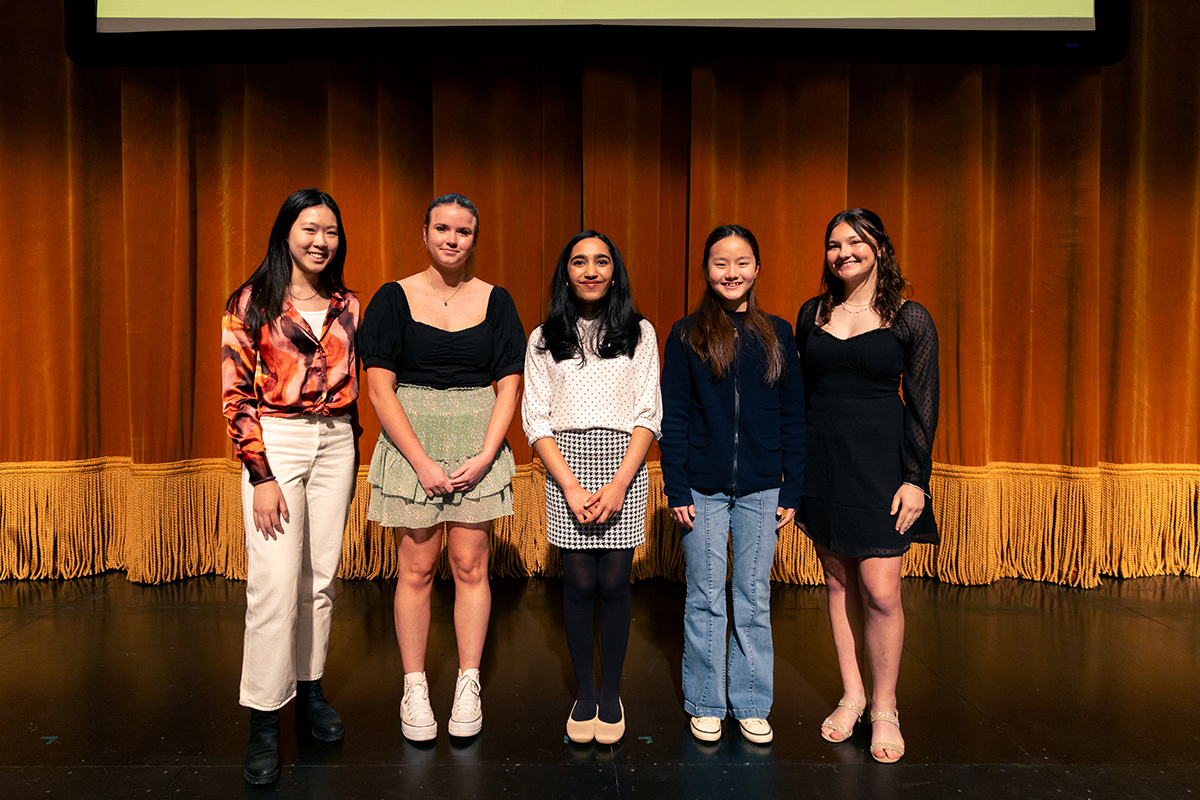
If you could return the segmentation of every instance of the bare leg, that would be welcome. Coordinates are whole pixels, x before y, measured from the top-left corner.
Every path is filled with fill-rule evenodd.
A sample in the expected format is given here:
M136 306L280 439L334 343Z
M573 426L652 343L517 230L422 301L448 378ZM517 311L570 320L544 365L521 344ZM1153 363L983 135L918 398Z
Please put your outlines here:
M819 545L815 546L825 572L830 620L843 688L842 699L861 707L865 704L866 694L860 664L864 640L864 616L859 577L859 560L839 555ZM849 731L859 718L851 710L838 706L829 717ZM822 731L835 741L842 741L842 733L823 726Z
M491 599L488 579L489 523L449 523L448 554L456 589L454 614L460 670L479 669L489 621Z
M396 528L397 541L398 580L394 601L394 622L405 673L423 672L430 621L430 597L433 577L441 546L440 525L428 528L414 529Z
M901 581L902 557L862 559L859 563L860 584L866 617L866 642L872 674L872 710L879 712L895 712L897 707L896 690L904 636L904 618L901 600ZM903 745L903 741L896 726L886 722L877 722L873 724L872 741L887 741ZM899 758L900 753L885 749L885 759Z

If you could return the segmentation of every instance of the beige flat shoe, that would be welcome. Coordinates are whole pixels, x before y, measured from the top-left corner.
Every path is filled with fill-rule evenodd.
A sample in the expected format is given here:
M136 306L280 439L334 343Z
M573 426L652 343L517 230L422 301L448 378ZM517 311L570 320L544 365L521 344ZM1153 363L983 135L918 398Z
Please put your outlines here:
M615 723L607 723L599 719L598 712L595 726L595 741L600 744L614 744L620 741L625 732L625 719L623 707L623 703L619 701L621 710L621 717L619 721Z
M860 722L865 709L863 705L856 704L842 698L837 704L838 707L845 708L854 713L857 717L856 721L848 728L833 720L832 716L826 719L821 725L821 735L823 739L831 743L842 743L851 738L854 725ZM825 732L826 728L840 734L842 738L834 738Z
M878 740L872 740L870 747L871 755L878 763L891 764L898 762L903 756L905 752L905 745ZM880 712L872 711L869 717L871 723L881 721L893 724L899 729L898 710L893 712ZM893 758L887 758L887 750L899 754Z
M573 742L583 744L592 742L595 737L596 733L597 724L599 720L598 713L598 705L596 716L588 720L578 721L573 718L575 706L573 703L572 713L568 718L566 725L566 730L568 738Z

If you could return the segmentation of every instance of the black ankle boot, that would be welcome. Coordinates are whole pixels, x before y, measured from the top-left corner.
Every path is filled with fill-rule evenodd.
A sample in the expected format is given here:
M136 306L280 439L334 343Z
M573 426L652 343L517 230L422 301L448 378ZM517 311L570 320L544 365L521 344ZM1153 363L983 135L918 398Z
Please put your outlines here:
M279 746L280 732L278 711L268 712L251 709L250 732L245 759L244 776L249 783L258 785L272 783L279 778Z
M297 681L297 710L309 723L313 737L322 741L331 742L341 740L344 736L344 726L339 716L323 695L320 679L310 681Z

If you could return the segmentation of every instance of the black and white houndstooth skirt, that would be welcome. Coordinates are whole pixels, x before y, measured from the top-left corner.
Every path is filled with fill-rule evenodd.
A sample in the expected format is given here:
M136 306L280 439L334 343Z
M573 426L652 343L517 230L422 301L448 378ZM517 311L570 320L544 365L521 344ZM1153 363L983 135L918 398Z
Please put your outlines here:
M644 541L646 508L648 495L648 471L643 462L628 488L624 503L620 511L603 524L580 524L571 511L557 482L548 475L546 481L547 531L549 542L565 549L624 549L637 546ZM589 492L595 492L612 479L623 460L631 438L630 433L600 428L579 431L559 431L552 434L558 448L582 487Z

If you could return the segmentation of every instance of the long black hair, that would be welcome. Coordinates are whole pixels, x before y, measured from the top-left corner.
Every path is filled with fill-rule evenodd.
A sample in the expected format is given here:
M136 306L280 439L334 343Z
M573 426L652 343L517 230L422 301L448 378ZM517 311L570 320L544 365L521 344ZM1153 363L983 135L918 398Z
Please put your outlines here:
M735 356L735 330L718 297L708 280L708 263L713 246L725 238L736 236L748 244L754 257L756 266L760 265L759 246L753 233L745 227L734 224L718 225L707 238L702 257L701 272L707 286L683 333L683 341L689 345L701 360L709 363L713 380L721 380L728 370ZM783 349L770 318L759 308L753 284L748 291L745 318L745 331L758 339L764 348L767 358L767 369L764 378L767 384L775 384L782 377L785 361Z
M339 238L337 250L327 266L319 275L320 288L329 293L348 291L342 279L347 249L346 238L338 206L329 194L314 188L296 191L283 203L271 231L266 256L247 281L237 288L228 299L226 308L229 313L237 313L238 299L246 286L252 287L243 322L249 331L256 331L275 322L282 314L283 299L290 286L293 265L288 240L293 225L303 211L314 206L327 206L333 213L337 222Z
M900 307L912 292L912 286L903 276L896 257L894 247L880 217L872 211L862 208L853 208L841 212L834 216L827 226L825 237L827 247L834 228L843 223L848 224L872 250L876 258L876 288L870 304L885 326L892 323ZM845 285L843 280L832 273L826 256L821 273L821 283L816 321L819 326L828 322L833 308L845 300Z
M642 315L634 309L627 270L619 250L606 235L593 230L586 230L577 234L568 242L559 255L551 281L551 294L548 315L542 326L542 341L539 348L550 353L556 362L579 356L584 362L588 351L602 358L613 358L623 355L632 358L640 340ZM579 304L569 282L569 262L572 251L579 242L593 237L607 246L612 262L612 277L609 288L594 316L600 323L592 329L591 341L581 343L578 332Z

